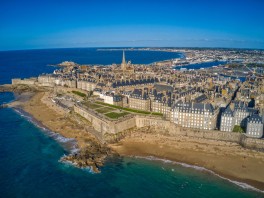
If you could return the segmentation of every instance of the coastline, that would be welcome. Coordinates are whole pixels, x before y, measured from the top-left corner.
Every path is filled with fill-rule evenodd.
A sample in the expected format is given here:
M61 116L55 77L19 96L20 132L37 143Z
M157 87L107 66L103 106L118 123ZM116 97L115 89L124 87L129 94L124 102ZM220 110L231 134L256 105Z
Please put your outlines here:
M30 116L36 121L38 125L42 126L49 130L60 134L65 137L69 138L73 138L77 140L80 148L85 147L85 141L91 140L98 141L94 137L87 132L84 127L81 126L64 113L64 111L59 108L51 103L46 103L48 96L48 92L38 92L34 93L25 93L21 95L13 102L8 106L16 109L20 109L25 112ZM72 131L73 130L76 132L72 133Z
M223 175L224 174L220 175L213 171L200 166L188 164L183 162L179 162L173 161L166 159L159 158L151 156L144 157L140 156L128 156L134 158L149 160L152 161L162 162L166 164L167 163L175 165L180 166L187 168L195 169L196 171L200 171L206 173L208 173L215 176L234 184L244 189L255 191L262 193L264 193L264 191L257 188L252 185L243 182L237 181L240 179L236 178L232 178L231 180L231 177Z
M264 153L246 149L234 143L200 139L187 137L168 137L157 134L153 134L138 132L131 133L133 134L121 140L120 142L110 145L111 148L123 156L141 157L146 159L153 158L159 160L168 160L175 164L179 164L183 163L192 166L200 167L209 171L211 171L216 175L230 180L247 184L263 192L264 188L264 175L263 171L264 161Z
M70 140L73 144L65 147L72 151L66 156L62 156L60 161L68 163L69 162L74 165L81 168L85 168L89 167L94 172L100 172L100 168L103 164L107 156L113 155L113 153L109 151L108 145L103 144L94 136L87 129L86 125L89 125L89 123L81 118L70 114L65 112L57 106L53 104L49 98L49 94L52 92L46 91L35 92L26 92L18 95L17 99L7 105L17 111L28 119L33 121L33 123L39 127L44 129L50 132L49 136L53 137L56 141L58 138L62 140L62 145L65 146L64 142Z
M60 143L63 147L68 153L69 154L73 154L78 152L79 150L78 145L75 139L73 138L68 138L63 136L59 133L54 132L46 126L44 125L33 117L33 116L25 111L21 108L17 107L13 107L14 111L24 117L29 121L39 128L48 136Z
M117 153L124 156L138 156L146 158L152 156L158 159L165 159L176 163L184 163L199 167L203 167L208 170L213 172L221 177L227 178L233 181L243 182L263 191L264 189L264 175L262 168L264 165L264 153L246 149L234 143L217 141L186 137L170 137L164 136L139 129L132 131L132 135L128 136L116 143L109 145L112 150ZM88 130L70 116L69 116L62 110L53 104L49 99L49 91L24 93L17 98L17 100L11 103L10 107L16 108L20 108L34 118L36 121L49 130L59 134L66 138L71 138L76 140L79 148L84 149L89 145L95 143L100 144L93 135L90 134ZM94 170L98 167L92 165ZM89 125L88 121L86 124Z

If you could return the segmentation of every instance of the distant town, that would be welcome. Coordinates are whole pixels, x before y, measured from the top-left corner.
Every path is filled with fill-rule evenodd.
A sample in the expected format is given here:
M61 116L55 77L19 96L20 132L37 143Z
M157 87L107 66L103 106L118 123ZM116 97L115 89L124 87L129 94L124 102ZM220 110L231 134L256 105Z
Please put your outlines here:
M121 64L103 65L82 65L69 61L61 62L52 74L42 74L36 78L22 79L12 79L12 84L16 85L20 84L33 85L52 88L54 92L48 97L52 102L66 112L74 111L91 122L95 130L104 133L118 133L138 125L146 125L146 122L152 123L161 120L174 124L181 127L203 130L217 130L225 132L232 132L243 133L250 138L263 138L264 108L264 51L258 50L214 49L143 48L136 49L132 48L125 49L98 49L102 50L123 50L123 55L120 59ZM182 57L148 64L134 64L126 59L126 52L130 50L156 50L182 53ZM153 121L139 120L132 120L136 117L149 117ZM209 67L203 67L203 63L216 63ZM196 68L192 67L196 63Z

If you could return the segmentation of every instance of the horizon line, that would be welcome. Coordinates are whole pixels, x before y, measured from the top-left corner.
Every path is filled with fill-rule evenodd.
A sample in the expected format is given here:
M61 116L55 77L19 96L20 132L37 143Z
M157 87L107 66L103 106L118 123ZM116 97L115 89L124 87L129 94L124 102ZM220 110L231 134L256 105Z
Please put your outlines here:
M89 49L94 48L101 49L99 48L117 49L121 49L126 48L130 49L135 48L149 48L153 49L157 48L174 49L224 49L245 50L260 50L260 51L264 50L264 48L256 48L238 47L182 47L167 47L165 46L161 47L155 46L157 47L151 46L153 47L147 46L136 46L138 47L132 46L134 47L130 46L108 47L96 46L91 46L89 47L60 47L42 48L30 48L18 49L14 49L0 50L0 52L17 51L23 51L40 50L47 50L64 49Z

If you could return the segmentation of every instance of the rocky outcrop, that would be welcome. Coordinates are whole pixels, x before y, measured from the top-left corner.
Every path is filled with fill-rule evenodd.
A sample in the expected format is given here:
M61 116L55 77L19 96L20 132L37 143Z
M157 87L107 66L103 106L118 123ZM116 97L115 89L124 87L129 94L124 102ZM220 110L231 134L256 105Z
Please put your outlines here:
M117 154L113 152L110 148L105 145L92 141L90 141L87 147L86 147L82 149L77 153L71 154L62 158L61 161L64 162L69 162L80 168L84 168L89 167L96 173L100 172L100 167L102 167L107 157L110 157L118 155Z
M27 92L46 91L47 91L47 88L39 87L35 85L25 85L21 84L13 85L7 84L5 85L0 85L0 92L13 92L19 94Z

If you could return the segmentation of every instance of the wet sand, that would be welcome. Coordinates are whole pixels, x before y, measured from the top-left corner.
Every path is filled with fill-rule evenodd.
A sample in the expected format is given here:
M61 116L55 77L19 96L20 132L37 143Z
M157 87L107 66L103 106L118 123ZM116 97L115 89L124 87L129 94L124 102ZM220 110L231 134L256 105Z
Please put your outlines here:
M220 141L202 139L186 137L167 137L156 134L144 133L139 130L132 132L131 136L125 138L119 142L109 146L121 155L130 156L136 156L147 157L151 156L162 159L166 159L177 162L181 162L192 165L203 167L229 179L245 183L262 190L264 190L264 173L263 169L264 165L264 153L243 148L239 144Z

